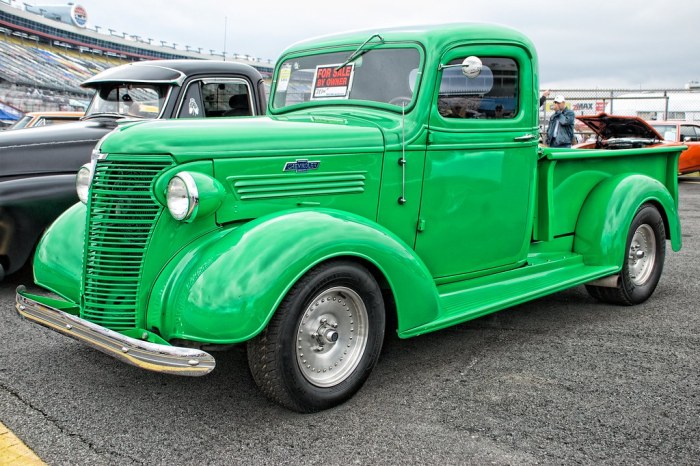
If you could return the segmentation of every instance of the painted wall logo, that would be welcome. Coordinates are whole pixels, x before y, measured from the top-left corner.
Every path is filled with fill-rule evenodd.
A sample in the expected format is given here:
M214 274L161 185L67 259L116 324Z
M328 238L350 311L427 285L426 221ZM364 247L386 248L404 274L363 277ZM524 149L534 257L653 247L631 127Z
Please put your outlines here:
M79 27L85 27L87 22L87 15L86 11L83 7L79 5L75 5L72 10L71 17L75 25Z
M310 170L317 170L320 164L320 161L309 161L306 159L299 159L294 162L286 162L283 171L285 172L290 171L294 171L298 173L302 172L306 172Z

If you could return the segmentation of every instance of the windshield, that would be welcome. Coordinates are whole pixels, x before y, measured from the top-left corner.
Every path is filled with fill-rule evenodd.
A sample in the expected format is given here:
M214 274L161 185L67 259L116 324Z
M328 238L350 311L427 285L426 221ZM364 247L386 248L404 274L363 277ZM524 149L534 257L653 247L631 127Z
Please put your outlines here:
M409 104L414 96L420 64L420 52L414 48L378 48L364 51L355 59L341 67L351 53L347 51L306 56L286 60L280 65L272 107L279 109L303 102L314 101L319 102L345 100L349 99L391 104L399 107Z
M126 84L115 84L111 85L103 85L94 96L84 116L88 118L92 116L109 114L127 117L146 118L157 118L161 113L169 87L164 85Z
M25 115L14 123L10 128L11 129L21 129L26 127L33 118L31 115Z

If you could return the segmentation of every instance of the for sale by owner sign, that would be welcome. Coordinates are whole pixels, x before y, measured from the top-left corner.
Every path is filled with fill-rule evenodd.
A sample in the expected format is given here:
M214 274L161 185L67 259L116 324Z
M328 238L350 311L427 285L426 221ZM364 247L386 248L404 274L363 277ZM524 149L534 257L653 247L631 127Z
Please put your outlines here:
M315 74L312 95L312 99L324 99L328 98L343 99L348 99L351 88L354 71L354 63L340 67L340 64L330 65L321 65L317 66Z

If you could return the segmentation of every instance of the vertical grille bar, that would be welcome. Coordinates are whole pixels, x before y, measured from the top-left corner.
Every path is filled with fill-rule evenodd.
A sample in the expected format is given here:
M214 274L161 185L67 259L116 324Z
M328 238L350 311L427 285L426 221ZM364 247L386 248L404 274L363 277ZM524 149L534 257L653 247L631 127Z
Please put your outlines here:
M157 174L172 165L172 160L166 157L141 160L137 158L108 158L97 162L91 188L85 258L85 272L83 278L83 304L80 317L113 330L124 330L137 327L138 292L145 251L156 218L162 207L152 197L151 185Z

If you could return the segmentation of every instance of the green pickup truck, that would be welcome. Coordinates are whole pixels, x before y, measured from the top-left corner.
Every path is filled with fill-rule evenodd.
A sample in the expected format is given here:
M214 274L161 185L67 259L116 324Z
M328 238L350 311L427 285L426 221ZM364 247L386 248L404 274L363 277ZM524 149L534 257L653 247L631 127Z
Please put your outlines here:
M680 144L618 150L538 148L538 67L534 45L519 32L497 26L465 24L394 29L339 35L295 44L284 52L276 66L267 117L139 122L122 125L99 142L91 162L79 171L76 183L81 202L66 211L45 234L35 254L35 283L59 296L49 298L18 289L16 308L21 315L135 366L172 375L201 376L215 368L212 352L245 342L252 376L265 395L291 409L310 413L347 401L363 384L378 360L386 330L408 338L451 326L582 283L598 300L630 306L650 298L661 276L667 239L675 251L681 247L676 174Z

